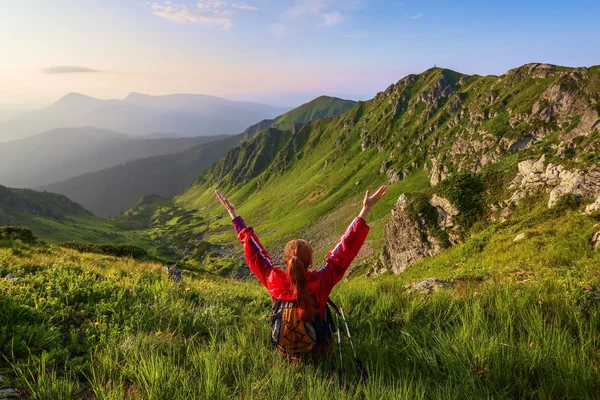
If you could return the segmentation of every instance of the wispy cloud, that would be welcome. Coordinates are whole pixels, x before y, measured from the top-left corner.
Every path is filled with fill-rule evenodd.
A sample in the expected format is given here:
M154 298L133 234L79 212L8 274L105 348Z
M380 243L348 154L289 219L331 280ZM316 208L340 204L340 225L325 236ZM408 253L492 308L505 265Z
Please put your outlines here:
M252 6L245 3L234 3L230 6L233 8L234 8L242 10L254 11L258 11L258 7Z
M327 27L332 26L338 24L342 22L344 18L344 16L338 12L332 12L328 13L323 13L321 16L323 19L321 26Z
M330 27L341 23L347 19L348 12L358 9L362 3L362 0L295 0L293 5L284 12L284 18L289 20L310 19L316 20L319 27Z
M423 14L421 13L417 13L417 14L410 16L405 17L408 19L415 20L419 19L423 17Z
M103 72L99 70L81 66L68 66L64 65L62 66L57 66L49 67L41 69L41 73L54 74L60 74L81 73L96 73Z
M199 0L193 7L188 5L171 1L166 1L162 4L158 3L145 3L151 6L153 15L178 23L193 23L209 27L219 27L225 30L230 29L233 24L231 19L237 10L252 11L258 10L258 8L244 3L235 3L231 4L222 0Z

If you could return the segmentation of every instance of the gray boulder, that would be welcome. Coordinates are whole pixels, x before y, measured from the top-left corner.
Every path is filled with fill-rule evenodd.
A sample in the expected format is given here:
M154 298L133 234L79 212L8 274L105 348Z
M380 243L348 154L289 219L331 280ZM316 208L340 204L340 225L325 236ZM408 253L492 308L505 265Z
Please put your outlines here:
M399 198L395 206L392 211L392 220L385 225L384 230L384 244L380 258L380 260L384 267L383 271L387 270L391 270L396 274L401 273L409 267L426 257L430 257L440 253L442 249L438 240L434 237L429 235L426 227L424 221L418 217L416 222L409 214L407 210L408 202L407 196L403 194Z

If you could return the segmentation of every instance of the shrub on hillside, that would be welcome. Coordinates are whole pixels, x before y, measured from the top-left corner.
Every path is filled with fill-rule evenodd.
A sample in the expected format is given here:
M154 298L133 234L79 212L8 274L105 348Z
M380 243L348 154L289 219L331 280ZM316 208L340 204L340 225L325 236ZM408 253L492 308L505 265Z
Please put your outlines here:
M483 198L485 187L484 183L480 176L471 172L455 174L443 181L436 187L440 194L447 199L458 209L460 213L457 217L457 221L464 230L471 227L483 213L485 209L485 203Z
M2 226L0 229L0 239L20 240L24 243L36 243L37 238L29 228L20 227L16 226Z

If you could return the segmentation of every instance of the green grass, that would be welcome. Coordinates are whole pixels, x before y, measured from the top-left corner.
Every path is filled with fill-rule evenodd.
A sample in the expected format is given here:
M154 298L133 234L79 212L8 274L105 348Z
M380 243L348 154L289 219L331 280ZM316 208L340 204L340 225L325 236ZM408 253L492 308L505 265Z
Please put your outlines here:
M319 360L292 364L282 359L270 344L267 317L271 306L267 292L253 280L233 280L187 271L183 285L168 280L159 264L143 263L130 259L76 252L51 245L32 246L14 242L11 248L0 249L0 276L19 276L18 281L2 280L0 299L0 346L12 385L22 389L34 399L72 398L83 383L81 397L102 399L285 398L404 398L590 398L600 391L599 349L600 306L582 284L598 288L600 277L598 257L586 250L589 259L578 268L548 267L548 274L530 275L531 282L522 284L510 269L500 269L483 282L462 279L456 288L426 296L404 292L403 283L428 277L431 271L417 266L409 275L343 280L331 296L346 310L357 349L369 372L370 380L364 385L355 378L349 345L343 345L347 378L343 386L338 379L337 350ZM492 254L500 253L504 242L487 244ZM506 266L519 267L520 260L506 260ZM20 247L19 255L10 249Z
M70 216L61 222L42 217L34 218L29 226L44 239L55 242L70 241L81 241L97 243L128 242L126 243L149 245L149 239L144 232L136 231L122 231L118 229L113 221L91 216Z

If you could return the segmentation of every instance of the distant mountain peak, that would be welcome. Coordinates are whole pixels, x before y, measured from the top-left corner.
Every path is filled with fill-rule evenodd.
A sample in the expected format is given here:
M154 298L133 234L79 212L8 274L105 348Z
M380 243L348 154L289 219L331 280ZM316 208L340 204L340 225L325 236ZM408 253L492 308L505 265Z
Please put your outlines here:
M55 103L53 104L66 103L71 103L81 101L88 101L92 100L95 101L99 100L95 98L81 93L75 92L71 92L67 94L66 94Z
M123 97L123 101L130 101L135 100L139 98L143 98L150 97L152 96L147 94L136 92L132 92L129 94L124 98Z
M153 95L144 93L132 92L122 100L127 101L136 101L148 99L162 99L169 98L173 99L177 98L190 99L213 99L226 100L220 97L203 94L177 93L168 94L162 95Z

